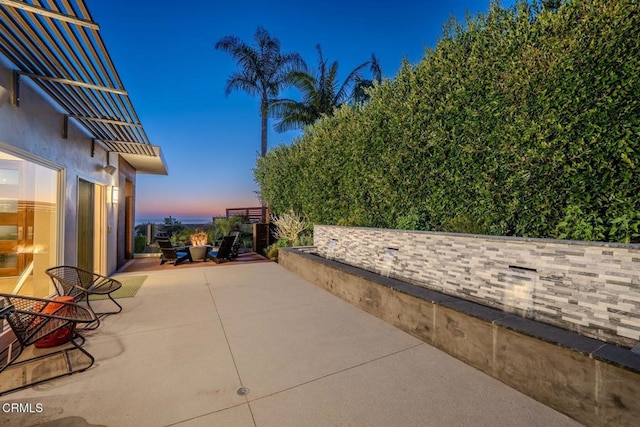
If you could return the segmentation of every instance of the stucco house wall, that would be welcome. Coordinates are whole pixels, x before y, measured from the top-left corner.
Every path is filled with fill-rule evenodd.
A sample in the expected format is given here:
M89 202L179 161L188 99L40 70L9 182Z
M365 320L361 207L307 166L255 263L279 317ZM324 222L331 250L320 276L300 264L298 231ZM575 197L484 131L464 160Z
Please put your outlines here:
M56 167L62 170L64 196L60 207L64 218L60 232L59 253L59 264L75 265L78 256L76 244L77 240L78 180L83 179L106 187L119 186L121 173L108 174L103 168L107 161L107 152L99 143L95 144L92 154L92 139L73 120L69 120L69 130L67 140L62 138L63 122L63 112L27 78L21 80L20 93L20 106L15 108L8 99L0 109L0 148L20 157L30 156L34 160ZM117 237L118 217L118 206L110 203L108 191L106 198L106 251L106 273L113 273L119 265L117 254L119 241ZM0 62L0 85L11 91L12 85L12 70ZM135 185L135 172L129 168L123 173L132 178ZM110 163L118 166L119 157L111 153Z

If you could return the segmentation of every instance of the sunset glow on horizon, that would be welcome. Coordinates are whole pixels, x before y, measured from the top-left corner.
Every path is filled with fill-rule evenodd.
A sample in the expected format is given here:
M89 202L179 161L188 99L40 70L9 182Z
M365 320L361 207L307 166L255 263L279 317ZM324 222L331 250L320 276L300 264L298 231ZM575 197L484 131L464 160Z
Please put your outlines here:
M254 196L252 201L250 197L245 199L241 198L230 199L215 203L207 203L203 201L194 200L188 204L180 205L173 203L166 203L161 200L155 200L146 203L141 207L136 209L136 217L141 219L160 218L165 218L171 216L175 218L208 218L222 216L226 215L226 209L237 208L242 208L257 207L261 205Z
M283 0L238 2L213 2L209 0L189 1L188 13L175 13L175 2L161 0L151 3L120 0L86 0L94 20L100 25L100 33L151 143L161 147L169 172L168 176L140 174L136 176L135 219L174 217L206 218L224 214L227 208L252 207L261 206L255 193L258 189L252 173L260 145L260 99L238 90L225 97L226 80L239 67L228 54L214 48L216 42L224 36L233 35L252 45L257 27L262 27L281 42L281 53L298 52L313 71L318 66L316 45L320 44L326 60L338 62L338 78L341 83L353 69L377 55L384 78L394 78L404 59L415 65L425 55L425 48L433 48L442 34L443 25L454 15L463 23L467 12L471 15L487 12L491 0L464 0L437 2L418 2L407 0L368 2L364 8L361 2L328 1L312 12L313 19L306 19L310 11L308 3ZM270 119L268 125L268 148L290 143L300 134L300 130L277 134ZM282 92L283 97L299 99L300 95L294 88ZM502 0L502 6L514 5L515 0ZM365 67L362 77L369 78L371 72Z

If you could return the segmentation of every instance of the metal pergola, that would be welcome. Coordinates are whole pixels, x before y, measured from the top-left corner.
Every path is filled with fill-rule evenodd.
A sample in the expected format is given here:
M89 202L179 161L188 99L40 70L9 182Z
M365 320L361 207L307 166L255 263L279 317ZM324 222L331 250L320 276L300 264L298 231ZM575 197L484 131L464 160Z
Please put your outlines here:
M151 145L99 33L99 27L93 20L83 0L30 0L24 1L0 0L0 52L15 65L12 95L12 101L15 106L20 106L20 81L26 78L31 80L65 110L63 138L66 137L69 120L74 120L86 129L93 138L101 143L110 151L125 154L159 157L159 148Z

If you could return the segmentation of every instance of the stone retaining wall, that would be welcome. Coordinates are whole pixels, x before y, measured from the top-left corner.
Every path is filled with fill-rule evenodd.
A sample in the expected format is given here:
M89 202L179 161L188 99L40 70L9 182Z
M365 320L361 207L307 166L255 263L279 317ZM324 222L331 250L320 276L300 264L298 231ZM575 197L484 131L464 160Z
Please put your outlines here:
M540 239L511 238L444 233L317 225L314 228L314 244L321 256L441 292L562 327L590 337L628 347L635 347L640 339L640 245L611 244Z
M630 427L639 425L640 412L640 356L627 349L576 334L566 330L461 299L309 254L297 249L280 249L279 254L280 265L317 285L433 346L442 350L531 397L591 427L610 426Z

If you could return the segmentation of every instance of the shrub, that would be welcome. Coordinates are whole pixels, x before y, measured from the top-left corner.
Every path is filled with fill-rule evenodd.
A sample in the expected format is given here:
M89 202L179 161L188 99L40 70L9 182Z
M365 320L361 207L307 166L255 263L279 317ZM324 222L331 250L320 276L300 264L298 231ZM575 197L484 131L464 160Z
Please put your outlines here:
M640 36L640 3L635 0L571 0L544 8L522 1L506 10L493 3L486 14L468 18L464 25L451 21L437 45L416 65L404 62L396 76L371 89L369 103L359 106L345 106L311 126L289 146L279 145L257 160L254 176L261 188L262 198L277 212L299 211L312 223L450 231L538 237L558 237L639 243L640 201L636 191L640 186L640 96Z
M135 236L134 241L134 252L137 253L143 253L145 250L147 246L147 240L146 235L139 234Z
M310 225L304 218L302 218L291 209L289 212L279 215L271 214L271 222L276 225L276 230L274 232L274 237L280 241L284 241L287 246L291 246L297 243L300 235L304 232L309 229Z
M278 258L278 252L279 248L282 248L290 246L286 240L284 239L279 239L277 242L271 245L264 249L265 255L270 259L277 262Z

